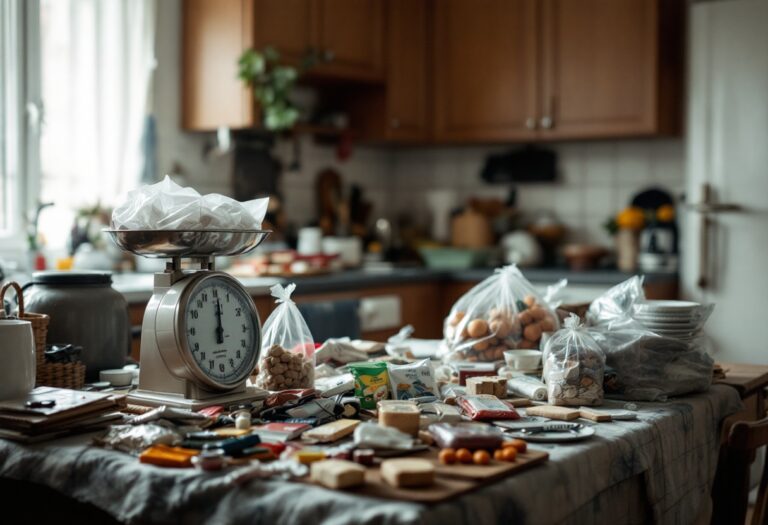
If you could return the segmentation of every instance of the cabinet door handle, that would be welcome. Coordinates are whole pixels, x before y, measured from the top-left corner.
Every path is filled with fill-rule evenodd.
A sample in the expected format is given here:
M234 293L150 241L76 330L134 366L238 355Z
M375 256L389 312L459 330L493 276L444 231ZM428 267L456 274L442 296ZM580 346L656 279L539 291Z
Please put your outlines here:
M553 121L552 117L548 116L546 116L541 118L540 123L541 127L545 129L551 129L553 125Z
M533 117L528 117L525 121L525 125L527 129L532 130L536 129L536 119Z

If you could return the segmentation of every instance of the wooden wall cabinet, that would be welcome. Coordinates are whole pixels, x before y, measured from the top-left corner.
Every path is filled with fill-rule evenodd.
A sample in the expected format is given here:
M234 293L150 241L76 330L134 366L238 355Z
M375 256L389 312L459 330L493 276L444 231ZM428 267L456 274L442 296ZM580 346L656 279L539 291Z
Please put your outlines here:
M347 94L346 107L350 113L352 125L359 139L369 142L412 143L426 143L431 137L429 88L430 84L429 64L430 4L427 0L387 0L385 16L386 22L385 54L386 64L384 85L357 89Z
M320 53L323 62L310 72L310 76L346 80L380 82L384 80L384 0L315 0L315 28L316 34L314 46Z
M680 130L681 115L684 27L684 1L678 0L442 0L435 2L434 63L435 101L435 137L438 142L526 141L677 134Z
M531 140L535 138L535 120L538 114L539 92L537 77L538 42L537 37L538 0L439 0L434 3L434 19L433 64L435 116L434 121L436 142L474 142Z
M675 134L680 132L682 117L682 87L684 36L684 3L676 0L545 0L542 4L542 102L538 128L543 139L586 138Z
M243 50L252 47L259 49L269 45L276 47L288 61L297 64L311 51L315 51L322 61L307 76L327 82L382 82L384 78L384 0L183 0L183 97L182 126L189 130L211 130L223 126L235 128L251 127L259 124L259 113L251 94L237 77L237 61Z

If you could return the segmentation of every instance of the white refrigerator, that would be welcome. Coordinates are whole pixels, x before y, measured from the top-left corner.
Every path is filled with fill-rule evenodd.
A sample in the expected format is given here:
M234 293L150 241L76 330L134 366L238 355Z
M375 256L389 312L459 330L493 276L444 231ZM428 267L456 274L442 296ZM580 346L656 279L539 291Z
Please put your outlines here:
M717 303L706 329L712 344L713 356L717 361L768 364L768 0L721 0L694 3L691 8L690 29L687 140L687 203L682 209L682 283L684 296L698 300Z

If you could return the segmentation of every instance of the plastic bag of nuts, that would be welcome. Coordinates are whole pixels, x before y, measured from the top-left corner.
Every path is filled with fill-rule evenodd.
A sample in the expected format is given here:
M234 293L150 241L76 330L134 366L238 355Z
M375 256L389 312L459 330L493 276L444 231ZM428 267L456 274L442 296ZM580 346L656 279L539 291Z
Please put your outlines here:
M444 323L445 346L449 350L445 358L452 361L492 361L503 360L503 351L517 349L538 349L543 334L555 331L560 327L557 317L538 295L531 284L514 264L500 269L470 290L456 302Z
M547 384L548 402L553 405L570 405L577 406L602 404L604 395L603 384L605 368L605 356L599 345L590 335L577 316L572 315L564 321L564 328L555 333L547 342L544 349L544 358L545 362L543 377Z
M270 391L276 391L301 388L310 388L314 386L314 340L296 304L290 298L296 286L292 283L284 288L278 284L272 287L271 291L278 305L267 320L264 326L260 359L255 371L256 377L255 382L256 386Z

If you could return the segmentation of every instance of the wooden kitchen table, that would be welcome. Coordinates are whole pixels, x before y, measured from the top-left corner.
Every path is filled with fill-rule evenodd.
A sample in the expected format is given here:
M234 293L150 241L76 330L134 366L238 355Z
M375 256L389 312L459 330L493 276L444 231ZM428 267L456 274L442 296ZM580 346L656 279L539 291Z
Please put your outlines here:
M19 480L49 487L70 498L96 506L121 521L140 523L395 523L399 524L560 523L691 523L708 504L718 453L722 420L741 409L740 397L735 389L725 385L715 385L706 393L673 399L666 403L638 403L638 420L596 424L596 435L586 440L569 444L530 445L532 449L541 448L551 454L548 462L449 501L427 505L359 496L291 482L254 480L238 483L238 470L205 474L190 470L174 470L139 464L135 458L122 453L85 446L89 439L81 436L54 443L24 446L0 439L0 477L6 480L0 499L5 508L23 508L32 513L52 507L40 504L42 492L18 484ZM614 408L623 406L623 402L611 401L605 405Z

